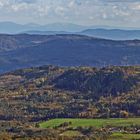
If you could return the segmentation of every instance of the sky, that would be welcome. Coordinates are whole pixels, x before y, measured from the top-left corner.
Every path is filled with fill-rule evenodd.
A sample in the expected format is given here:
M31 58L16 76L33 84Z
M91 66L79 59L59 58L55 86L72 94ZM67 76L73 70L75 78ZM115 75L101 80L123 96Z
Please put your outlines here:
M133 27L140 27L140 0L0 0L0 21L10 21L23 24L29 23L46 24L61 22L62 23L71 23L83 25L107 25L112 26Z

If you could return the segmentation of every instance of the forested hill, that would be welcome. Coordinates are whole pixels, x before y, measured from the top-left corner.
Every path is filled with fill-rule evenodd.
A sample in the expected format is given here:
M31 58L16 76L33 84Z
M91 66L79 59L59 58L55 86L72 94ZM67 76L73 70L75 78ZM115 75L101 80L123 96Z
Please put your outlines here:
M140 50L140 40L117 41L103 39L85 36L83 35L31 35L25 34L11 35L7 35L1 34L0 37L0 73L13 70L20 68L34 66L50 64L58 65L63 66L98 66L100 67L108 65L135 65L140 64L140 56L139 58Z
M3 120L11 120L15 119L17 120L34 121L45 120L49 118L90 118L123 117L133 117L140 116L140 67L108 67L99 69L90 67L67 67L44 66L38 67L18 70L0 76L0 100L1 98L0 107L1 112L0 119Z

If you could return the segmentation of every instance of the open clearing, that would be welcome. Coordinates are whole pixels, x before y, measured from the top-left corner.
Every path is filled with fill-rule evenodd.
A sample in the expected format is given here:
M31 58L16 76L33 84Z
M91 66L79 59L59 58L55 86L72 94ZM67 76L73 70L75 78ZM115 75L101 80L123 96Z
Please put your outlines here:
M74 127L73 128L81 126L82 127L89 127L91 126L99 128L101 127L110 126L114 127L117 126L127 126L136 125L140 125L140 118L126 118L122 119L54 119L44 122L40 123L40 127L43 128L53 128L58 126L66 122L71 122L70 127Z

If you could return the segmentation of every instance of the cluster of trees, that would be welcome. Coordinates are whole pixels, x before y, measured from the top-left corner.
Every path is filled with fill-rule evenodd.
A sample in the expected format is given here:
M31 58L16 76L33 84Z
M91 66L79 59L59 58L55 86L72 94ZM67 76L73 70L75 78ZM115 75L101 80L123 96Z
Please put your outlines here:
M125 73L123 72L121 68L116 68L112 69L102 69L91 72L93 73L82 70L76 69L69 70L65 72L54 80L55 86L56 87L62 89L73 91L79 91L87 93L92 93L94 97L98 97L99 98L102 96L110 96L110 94L113 96L117 96L118 93L122 93L124 92L126 93L131 90L133 86L137 84L138 80L138 77L134 77L133 75L130 75L126 77Z

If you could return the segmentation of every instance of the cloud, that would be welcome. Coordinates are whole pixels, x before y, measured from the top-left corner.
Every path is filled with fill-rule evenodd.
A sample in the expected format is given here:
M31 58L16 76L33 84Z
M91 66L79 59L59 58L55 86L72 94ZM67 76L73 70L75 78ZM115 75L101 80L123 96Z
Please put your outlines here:
M79 24L91 25L96 24L101 24L114 25L114 24L131 26L139 26L140 19L139 14L140 16L140 0L0 0L0 19L3 20L11 20L17 22L23 22L25 23L30 22L34 22L43 24L55 22L71 22Z
M140 2L139 0L100 0L103 2L111 2L112 3L114 2L117 3L115 2L120 3L129 3Z
M32 3L36 3L38 1L36 0L15 0L15 3L28 3L28 4Z

